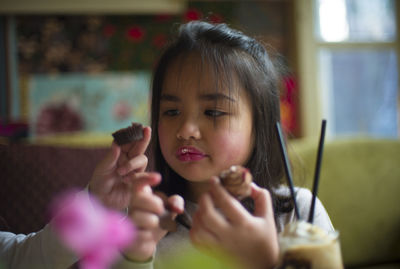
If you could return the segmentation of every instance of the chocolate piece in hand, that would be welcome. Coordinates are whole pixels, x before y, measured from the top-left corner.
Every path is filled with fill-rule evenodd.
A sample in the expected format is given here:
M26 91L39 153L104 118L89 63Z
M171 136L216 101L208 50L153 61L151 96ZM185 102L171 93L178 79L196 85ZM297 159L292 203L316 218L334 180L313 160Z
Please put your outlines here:
M127 144L133 141L139 140L143 138L143 128L142 124L138 123L132 123L132 125L128 127L119 130L113 133L112 136L113 136L115 141L119 146Z
M221 172L219 178L220 176L221 183L231 195L240 200L241 200L251 195L251 188L252 176L250 172L247 168L241 166L235 165L237 166L232 166L228 169Z

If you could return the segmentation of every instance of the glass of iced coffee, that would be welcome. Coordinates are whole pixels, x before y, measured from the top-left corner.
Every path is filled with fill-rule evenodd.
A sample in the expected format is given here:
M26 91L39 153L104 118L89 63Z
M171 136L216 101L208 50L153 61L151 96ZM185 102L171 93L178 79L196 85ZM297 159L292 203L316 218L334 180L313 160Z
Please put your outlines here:
M339 240L339 233L336 231L332 232L328 232L316 226L304 221L300 221L287 224L282 232L279 236L280 252L280 259L278 268L283 269L287 269L291 268L296 269L343 269L343 264Z

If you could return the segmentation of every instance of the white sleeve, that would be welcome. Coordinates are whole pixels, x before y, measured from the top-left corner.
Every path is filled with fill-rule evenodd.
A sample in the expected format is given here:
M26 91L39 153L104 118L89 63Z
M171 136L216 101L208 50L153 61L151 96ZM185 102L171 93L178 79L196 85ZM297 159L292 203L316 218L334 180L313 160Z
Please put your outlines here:
M150 261L146 262L137 262L131 261L125 258L121 255L119 260L118 261L112 268L115 269L154 269L154 256Z
M334 228L327 212L320 200L317 197L315 205L313 224L327 231L333 231ZM299 212L301 219L306 221L308 220L311 203L312 197L312 193L308 189L302 188L296 188L297 193L296 200L299 208Z
M8 232L0 232L0 264L6 268L21 269L30 268L34 269L38 268L49 269L64 269L73 265L78 259L73 253L64 247L53 232L50 225L46 225L44 228L36 233L31 233L27 235L21 234L16 235L16 234Z

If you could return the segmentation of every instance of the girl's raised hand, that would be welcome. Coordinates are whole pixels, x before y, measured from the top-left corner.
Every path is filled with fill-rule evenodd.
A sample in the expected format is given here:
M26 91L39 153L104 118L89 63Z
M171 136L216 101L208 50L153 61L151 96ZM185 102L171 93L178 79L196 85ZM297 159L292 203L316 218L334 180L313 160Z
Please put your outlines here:
M149 173L143 172L136 175L137 179L133 184L133 193L131 202L129 208L129 216L135 224L137 229L137 233L136 238L131 246L124 251L124 256L129 259L134 261L143 262L149 260L153 255L159 240L166 235L167 231L160 228L159 222L159 218L165 211L165 205L168 204L168 208L173 212L172 218L174 218L184 210L184 199L176 194L168 198L164 195L153 193L151 186L157 185L161 180L161 176L157 173Z
M211 181L210 191L202 196L199 201L199 207L194 216L192 228L190 232L191 239L193 243L203 249L209 250L218 249L226 252L238 261L242 263L245 268L251 268L260 269L273 268L277 263L279 252L278 238L275 224L271 198L269 192L252 183L252 189L251 196L254 200L255 211L253 216L234 198L220 185L218 178L214 177Z
M99 200L108 207L119 210L126 208L129 204L131 197L131 187L132 183L135 179L135 173L144 171L147 166L148 160L144 153L150 141L151 135L151 127L143 127L143 138L138 141L134 141L129 144L124 145L120 147L114 141L110 150L103 160L99 162L93 173L91 181L89 183L89 191L98 197Z

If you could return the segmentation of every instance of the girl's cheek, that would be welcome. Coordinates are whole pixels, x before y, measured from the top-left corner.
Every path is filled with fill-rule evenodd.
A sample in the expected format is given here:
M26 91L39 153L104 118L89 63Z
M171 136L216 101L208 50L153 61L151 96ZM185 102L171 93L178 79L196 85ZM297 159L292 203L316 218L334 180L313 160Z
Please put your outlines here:
M226 133L226 134L219 136L219 138L215 140L215 148L220 151L225 157L224 159L233 161L237 164L243 164L248 158L250 154L251 150L251 145L252 145L250 136L246 134L240 133Z

